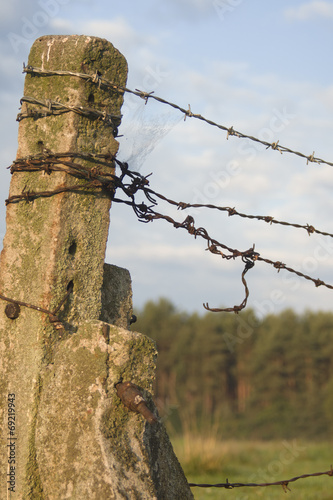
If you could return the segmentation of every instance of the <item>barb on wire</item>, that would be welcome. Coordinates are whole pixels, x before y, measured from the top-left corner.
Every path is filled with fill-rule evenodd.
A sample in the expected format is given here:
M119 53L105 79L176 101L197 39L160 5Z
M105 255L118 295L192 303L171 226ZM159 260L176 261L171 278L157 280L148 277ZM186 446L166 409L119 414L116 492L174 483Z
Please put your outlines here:
M333 469L331 464L330 470L324 472L320 472L309 474L305 474L298 476L294 477L290 479L273 482L259 483L239 483L241 482L233 483L229 483L228 478L225 483L211 484L204 483L200 484L193 483L189 483L189 487L214 488L221 488L230 489L242 487L257 487L278 486L282 486L285 492L288 490L290 491L290 488L288 487L289 483L294 482L301 479L326 475L332 477L333 475Z
M37 74L44 76L48 76L57 75L78 77L87 81L97 84L99 88L103 88L119 92L123 94L128 93L135 95L145 100L146 104L149 98L178 110L184 114L184 120L187 117L198 119L210 125L227 132L227 139L231 136L249 140L253 142L260 143L268 149L272 149L281 153L289 153L305 159L307 163L325 164L333 167L333 163L314 156L314 152L310 155L299 152L279 144L279 140L271 143L262 140L254 136L250 135L234 130L233 126L229 127L215 122L204 117L202 115L193 113L190 106L186 109L176 104L157 96L152 92L148 93L137 89L134 91L125 87L118 85L107 80L96 74L92 75L77 72L54 70L45 70L37 67L27 66L23 65L23 72L28 73L32 75Z

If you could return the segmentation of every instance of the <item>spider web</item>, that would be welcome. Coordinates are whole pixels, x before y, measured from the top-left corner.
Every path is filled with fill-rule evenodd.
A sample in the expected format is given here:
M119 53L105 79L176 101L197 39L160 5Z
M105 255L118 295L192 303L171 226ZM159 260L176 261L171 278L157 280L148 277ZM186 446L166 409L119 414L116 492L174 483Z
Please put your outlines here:
M148 106L143 102L136 106L134 111L125 112L119 130L119 134L123 137L116 137L120 145L118 156L120 160L129 164L131 170L140 171L146 159L165 137L183 118L176 110L172 110L162 113L160 108L155 110L150 102Z

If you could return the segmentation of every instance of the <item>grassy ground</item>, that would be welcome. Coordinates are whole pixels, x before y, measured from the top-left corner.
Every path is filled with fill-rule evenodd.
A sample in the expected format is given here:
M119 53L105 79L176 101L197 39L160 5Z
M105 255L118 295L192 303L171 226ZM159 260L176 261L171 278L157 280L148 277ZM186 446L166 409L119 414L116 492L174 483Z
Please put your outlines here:
M333 463L333 442L317 443L302 442L297 440L266 442L257 442L223 441L212 435L201 438L190 435L184 437L172 439L175 451L189 482L211 484L228 482L253 482L258 483L284 480L304 474L327 471ZM323 476L301 479L293 483L289 483L290 491L285 492L281 486L259 487L244 487L231 489L191 487L196 500L213 500L217 499L244 500L274 499L307 500L333 500L333 477Z

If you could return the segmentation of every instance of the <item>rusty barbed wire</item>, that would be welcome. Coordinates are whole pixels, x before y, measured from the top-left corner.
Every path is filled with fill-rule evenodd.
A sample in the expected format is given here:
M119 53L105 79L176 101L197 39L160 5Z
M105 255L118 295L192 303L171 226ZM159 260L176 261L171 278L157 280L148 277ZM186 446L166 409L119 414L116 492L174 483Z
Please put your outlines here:
M13 314L13 311L5 311L7 316L11 319L15 319L18 317L20 309L19 308L20 306L35 310L41 313L48 315L50 321L57 331L64 331L64 326L58 316L58 313L67 300L69 296L73 291L73 283L69 282L66 293L59 303L52 311L48 309L23 301L11 298L4 295L0 293L0 300L19 306Z
M282 269L313 282L316 287L323 286L333 290L333 285L328 284L318 278L316 279L292 268L281 262L262 257L259 253L254 251L254 244L250 249L242 251L230 247L218 241L210 236L204 227L195 228L194 219L190 214L181 222L176 220L169 215L156 212L157 198L181 209L187 208L191 205L170 199L150 188L148 178L151 174L144 176L137 172L129 170L128 164L120 161L112 155L87 155L83 153L53 153L46 150L42 153L15 160L9 168L11 173L23 171L45 171L49 174L53 171L63 171L72 176L87 180L86 184L62 186L52 191L34 192L23 192L17 195L13 195L6 200L6 204L24 200L28 202L38 197L49 196L68 191L85 192L89 189L104 189L109 195L113 202L126 204L132 208L139 221L146 223L156 220L164 220L175 227L184 229L195 238L199 237L207 241L207 250L227 260L241 258L245 265L241 278L245 291L245 297L240 305L226 308L211 308L208 303L204 304L205 309L214 312L233 312L237 313L246 307L249 291L244 275L252 268L257 261L261 261L273 266L278 272ZM91 168L72 161L78 158L92 161L96 164ZM142 202L137 204L136 197L138 193L143 194L149 204ZM126 199L116 197L117 189L122 191L127 197ZM113 173L115 164L119 166L121 171L119 177ZM308 226L308 233L314 232L313 226ZM110 167L108 171L103 171L101 167ZM290 223L284 223L289 225L298 226Z
M255 261L260 255L253 251L250 257L242 256L242 260L245 264L245 266L241 276L241 279L244 286L245 292L245 297L240 305L227 308L210 308L208 303L202 305L207 310L211 312L231 312L238 313L246 307L249 294L249 290L245 279L245 275L250 268L254 267ZM254 250L254 246L253 248L252 250Z
M108 113L106 111L102 112L95 109L86 107L64 104L59 101L54 101L50 99L42 100L27 96L23 96L20 101L21 105L23 102L41 106L47 108L46 111L28 109L27 111L18 113L17 117L17 121L20 121L26 117L58 115L69 112L74 112L83 116L85 116L91 119L99 119L109 124L113 124L113 120L121 121L121 115L117 115Z
M206 208L213 209L221 211L226 211L230 217L235 215L243 218L254 219L259 221L263 221L269 224L275 224L287 226L304 229L306 230L309 236L314 233L320 234L326 236L333 237L333 233L325 232L317 229L312 225L308 224L300 224L277 220L273 216L261 215L251 215L239 212L233 207L225 207L209 204L195 204L179 202L178 208L182 210L189 208Z
M176 109L184 115L184 121L188 117L198 119L210 125L227 132L227 140L231 135L243 139L247 139L253 142L259 143L269 149L275 150L281 153L288 153L306 159L307 163L325 164L333 167L333 163L314 156L315 152L309 155L297 151L279 144L279 139L275 142L271 143L262 140L254 136L242 133L242 132L235 130L233 126L226 126L213 121L206 118L200 114L193 113L190 106L186 109L161 97L154 95L154 92L145 92L138 89L132 90L126 87L115 84L105 79L97 72L93 75L84 73L56 70L47 70L23 64L23 73L34 74L38 74L42 76L74 76L96 84L100 88L108 89L122 93L129 93L137 96L145 100L146 104L151 99Z
M225 483L211 484L204 483L200 484L193 483L189 483L189 487L197 487L206 488L210 487L215 488L221 488L230 489L242 487L256 487L277 486L281 486L285 492L292 490L288 487L289 483L294 482L301 479L326 475L332 477L333 475L333 469L331 464L330 470L324 472L320 472L300 475L287 480L283 480L274 482L260 483L239 483L241 482L233 483L229 483L228 478Z
M177 228L184 228L195 237L199 236L207 240L208 246L207 250L208 250L212 253L219 254L222 258L229 259L234 259L238 257L246 257L251 258L255 257L254 260L261 261L271 265L279 271L283 269L291 273L294 273L299 276L313 282L317 288L322 285L333 290L333 286L319 279L315 279L308 275L294 269L279 261L274 261L262 257L258 254L251 256L252 249L245 251L241 251L229 247L210 237L205 229L201 227L197 228L194 227L194 221L193 217L189 216L182 222L175 221L172 217L161 214L154 211L149 207L143 203L133 206L133 203L126 200L115 199L113 201L125 203L132 206L140 221L145 222L156 219L163 219L172 224ZM218 249L218 247L228 251L229 255ZM237 312L238 305L234 307L233 311Z
M265 222L269 224L276 224L293 227L299 229L305 229L309 235L316 233L326 236L333 237L332 233L327 232L317 229L313 225L307 224L301 224L279 220L276 220L273 216L267 215L252 215L239 212L233 207L226 207L210 204L206 204L179 202L169 199L163 195L148 188L145 189L153 195L170 204L175 206L181 210L185 210L189 208L205 208L228 212L229 216L238 216L243 218L254 219ZM67 157L78 157L88 160L94 160L100 163L103 158L111 158L106 155L91 155L76 153L59 153L55 154L48 152L46 156L43 152L39 155L33 155L22 160L22 166L20 159L14 161L10 167L11 173L24 169L33 171L40 170L40 159L43 159L43 164L46 165L45 170L48 172L52 164L51 170L60 170L69 171L59 166L55 167L55 160ZM81 170L85 172L84 178L90 178L95 172L76 163L67 161L62 164L75 168L80 172ZM29 199L29 197L37 197L37 193L30 192L10 198L5 202L13 202L15 198L18 200L22 198ZM110 162L104 161L104 165L112 168L113 166ZM45 196L53 194L53 190L49 192L45 192ZM69 188L59 189L60 192L72 189ZM119 166L121 163L113 157L112 158ZM110 174L110 179L115 180L116 176ZM92 183L92 187L98 187L98 184ZM43 197L43 193L39 192L38 195Z
M60 115L69 112L73 112L93 120L100 120L112 127L116 132L121 120L121 115L110 114L105 111L103 112L87 107L64 104L58 101L53 101L49 99L42 100L27 96L23 96L20 101L21 106L23 102L44 107L46 110L38 109L40 108L35 109L27 107L26 111L18 113L16 121L20 121L25 118L32 118L36 119L53 115Z
M55 189L51 191L41 191L37 192L29 190L28 191L24 191L19 195L13 195L4 201L7 206L10 203L15 203L22 200L29 202L41 197L51 197L57 194L67 192L88 193L91 189L102 188L103 184L98 180L94 180L81 186L79 185L73 185L64 187L60 187Z

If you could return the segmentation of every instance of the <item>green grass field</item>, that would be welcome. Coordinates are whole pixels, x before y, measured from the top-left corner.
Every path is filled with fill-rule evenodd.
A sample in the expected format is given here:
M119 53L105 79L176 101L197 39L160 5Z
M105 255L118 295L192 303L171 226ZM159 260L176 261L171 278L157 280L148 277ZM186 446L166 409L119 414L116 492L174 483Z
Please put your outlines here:
M189 435L184 437L172 439L175 451L189 482L198 483L225 483L227 478L229 482L259 483L285 480L304 474L328 471L333 463L333 447L331 442L320 443L310 442L302 442L298 440L286 440L270 442L238 441L221 441L214 435L201 438ZM291 491L285 492L281 486L259 487L243 487L231 489L219 488L204 488L192 487L192 491L196 500L206 500L228 499L233 500L276 499L305 500L333 500L333 477L324 476L301 479L288 485Z

